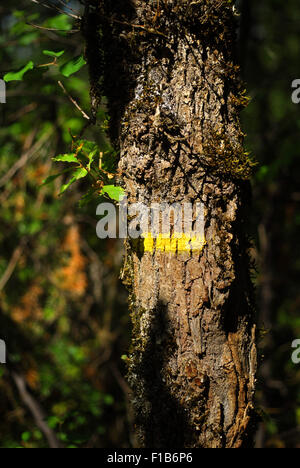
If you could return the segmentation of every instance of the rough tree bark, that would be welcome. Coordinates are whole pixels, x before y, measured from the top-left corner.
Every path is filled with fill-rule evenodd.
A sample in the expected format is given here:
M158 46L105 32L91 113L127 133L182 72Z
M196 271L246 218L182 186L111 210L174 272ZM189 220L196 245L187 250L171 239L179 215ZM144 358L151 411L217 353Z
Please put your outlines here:
M255 388L256 354L254 312L245 229L249 195L249 180L252 164L244 150L239 118L240 109L246 102L234 57L236 25L232 0L102 0L98 6L102 53L97 58L104 68L103 85L111 117L111 137L120 150L119 171L130 202L158 202L179 203L201 201L205 204L205 229L206 245L201 253L170 254L161 251L145 252L135 243L128 241L123 275L130 289L130 303L133 325L132 345L129 358L129 381L132 389L138 429L142 446L160 448L184 447L235 448L251 446L255 416L253 398Z

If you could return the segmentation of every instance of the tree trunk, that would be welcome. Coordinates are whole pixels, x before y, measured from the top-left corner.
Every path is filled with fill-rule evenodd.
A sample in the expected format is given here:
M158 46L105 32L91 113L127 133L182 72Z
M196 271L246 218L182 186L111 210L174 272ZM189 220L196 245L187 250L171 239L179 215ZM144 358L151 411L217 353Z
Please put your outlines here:
M111 120L111 136L120 150L119 171L130 202L142 202L148 205L154 202L181 203L201 201L205 208L205 245L201 251L168 252L157 249L148 252L140 243L128 241L123 275L130 288L130 303L133 325L132 345L129 358L129 380L132 390L137 424L142 446L156 448L238 448L251 446L255 419L253 400L255 386L256 354L253 294L249 271L248 246L245 227L249 196L249 180L252 164L243 148L243 135L240 128L239 111L246 101L239 79L239 69L234 62L235 32L236 27L232 2L227 0L113 0L101 0L100 16L104 72L104 92L107 97Z

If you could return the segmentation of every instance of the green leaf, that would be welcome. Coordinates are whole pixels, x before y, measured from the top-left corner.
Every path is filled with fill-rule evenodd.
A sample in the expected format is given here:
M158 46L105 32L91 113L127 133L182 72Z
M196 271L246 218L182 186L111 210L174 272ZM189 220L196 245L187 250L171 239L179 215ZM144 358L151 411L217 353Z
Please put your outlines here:
M5 82L16 81L22 81L25 74L29 71L34 69L34 63L35 62L31 61L27 63L27 65L20 70L16 72L12 72L8 73L4 76L4 80Z
M82 151L83 151L90 154L91 153L96 150L99 152L100 152L100 150L96 143L92 141L82 139L81 141L80 139L76 141L76 143L77 147L82 146Z
M256 176L259 181L261 182L267 178L269 176L270 172L270 167L265 165L263 166L261 166Z
M95 157L98 153L98 150L97 149L95 150L88 155L89 160L88 167L87 165L88 170L91 170L91 166L93 163L95 159Z
M29 441L31 437L31 433L29 432L23 432L21 438L22 436L22 441L27 442Z
M20 45L27 46L31 44L39 38L39 33L34 31L26 34L25 34L18 39L18 44Z
M112 395L107 395L109 394L105 395L103 399L105 404L109 406L110 406L114 403L114 399Z
M72 154L67 154L59 155L56 157L52 158L53 160L54 161L59 162L76 163L78 164L79 162L74 153L70 153Z
M71 20L68 16L64 14L60 14L47 20L44 24L44 26L60 30L68 31L72 29L72 24Z
M66 173L71 171L73 169L69 168L61 172L50 176L42 182L41 187L47 185L51 183L59 177Z
M125 195L125 191L120 187L119 187L112 185L105 185L102 190L102 194L106 194L112 199L120 202Z
M75 182L80 179L84 178L88 175L88 171L86 169L82 168L80 168L73 173L73 176L69 182L61 187L60 194L62 194Z
M43 50L43 54L50 57L56 58L60 58L65 52L64 50L62 51L56 52L48 50Z
M68 77L79 71L87 63L84 58L83 55L82 55L72 59L60 67L60 72L61 72L63 76Z

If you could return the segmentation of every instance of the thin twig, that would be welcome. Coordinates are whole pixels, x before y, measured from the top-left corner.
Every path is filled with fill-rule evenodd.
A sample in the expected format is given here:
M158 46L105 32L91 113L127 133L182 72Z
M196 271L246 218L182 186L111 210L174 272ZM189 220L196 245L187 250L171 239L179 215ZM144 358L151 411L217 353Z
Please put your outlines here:
M21 157L12 167L0 180L0 188L6 184L15 174L18 170L22 168L33 155L42 147L46 140L48 140L52 131L47 133L41 138L41 139L37 141L33 147L22 155Z
M51 6L44 3L38 0L31 0L32 2L42 6L48 9L55 10L62 14L66 15L78 20L81 20L81 17L65 11L59 8L59 7L55 5L51 5Z
M85 119L90 120L91 120L89 116L86 114L75 100L68 92L64 86L61 81L58 81L59 86L60 86L69 99L72 103L81 113Z
M22 255L24 248L24 242L23 242L15 249L7 267L5 272L0 281L0 292L2 291L10 279Z
M57 66L57 64L58 66L57 61L55 57L54 61L53 61L49 63L38 65L37 68L41 68L53 66Z
M68 34L74 34L80 32L80 30L78 29L71 30L67 30L52 28L45 27L28 22L25 23L30 26L41 30L53 32L64 32Z
M34 419L37 426L44 435L48 442L50 448L62 448L62 444L61 444L53 430L47 425L46 421L46 416L42 407L41 406L28 391L26 387L26 382L23 376L19 374L14 371L13 370L11 374L14 381L19 392L21 398L24 403L30 411Z
M34 102L25 106L18 110L14 113L9 115L7 119L7 122L10 123L17 121L22 117L27 114L33 111L37 108L38 104Z
M63 6L67 8L74 13L78 14L78 11L75 10L66 3L65 1L61 0L57 0L57 2L58 2L63 5Z

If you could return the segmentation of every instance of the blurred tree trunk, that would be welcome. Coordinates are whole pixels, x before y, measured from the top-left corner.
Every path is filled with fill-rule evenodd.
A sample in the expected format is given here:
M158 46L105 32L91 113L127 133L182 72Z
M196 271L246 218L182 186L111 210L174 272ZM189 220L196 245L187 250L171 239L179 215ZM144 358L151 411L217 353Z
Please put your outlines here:
M111 116L110 126L112 139L120 149L119 169L130 202L155 202L180 203L202 201L205 207L205 229L206 245L201 253L172 254L160 251L145 252L135 243L128 241L123 276L131 291L130 302L133 324L132 346L129 358L129 378L142 446L160 448L196 447L217 448L251 447L255 416L253 406L256 366L256 353L253 299L244 222L248 207L251 164L243 149L243 135L240 128L239 111L246 102L239 79L239 68L234 64L235 22L232 2L212 0L189 1L185 0L117 0L113 2L102 0L99 17L101 25L103 54L97 58L105 68L103 85Z

